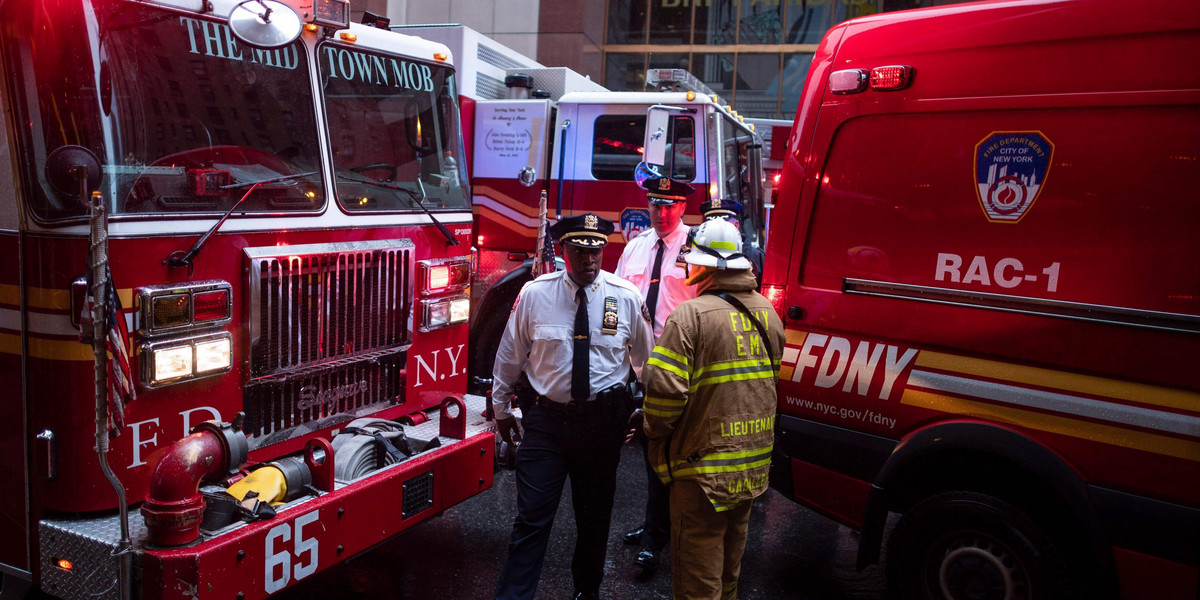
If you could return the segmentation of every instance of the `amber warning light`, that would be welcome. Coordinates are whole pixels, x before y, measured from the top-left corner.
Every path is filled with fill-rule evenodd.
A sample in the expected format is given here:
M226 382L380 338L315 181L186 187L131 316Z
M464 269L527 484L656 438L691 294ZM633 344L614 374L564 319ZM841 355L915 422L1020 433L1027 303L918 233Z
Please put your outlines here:
M60 558L55 560L55 565L60 569L66 572L70 572L73 571L73 563L69 560Z

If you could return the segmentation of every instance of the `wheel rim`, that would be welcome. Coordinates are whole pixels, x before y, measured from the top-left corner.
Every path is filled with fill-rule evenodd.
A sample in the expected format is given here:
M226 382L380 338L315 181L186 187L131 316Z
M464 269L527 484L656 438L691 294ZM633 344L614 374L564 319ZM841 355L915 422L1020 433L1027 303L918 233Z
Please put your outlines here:
M989 536L970 535L956 537L947 543L937 571L937 586L946 600L1029 600L1030 596L1026 572L1014 554L1004 545Z

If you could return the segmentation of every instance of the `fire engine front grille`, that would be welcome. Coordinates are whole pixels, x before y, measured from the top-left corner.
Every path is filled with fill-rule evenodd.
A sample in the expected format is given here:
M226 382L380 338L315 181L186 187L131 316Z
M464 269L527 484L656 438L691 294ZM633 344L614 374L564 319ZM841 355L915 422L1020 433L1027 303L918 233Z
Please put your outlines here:
M246 249L248 259L249 377L244 390L245 430L255 448L287 439L295 427L319 422L321 427L403 402L405 357L411 340L410 325L411 303L412 243L408 240L384 240L376 241Z

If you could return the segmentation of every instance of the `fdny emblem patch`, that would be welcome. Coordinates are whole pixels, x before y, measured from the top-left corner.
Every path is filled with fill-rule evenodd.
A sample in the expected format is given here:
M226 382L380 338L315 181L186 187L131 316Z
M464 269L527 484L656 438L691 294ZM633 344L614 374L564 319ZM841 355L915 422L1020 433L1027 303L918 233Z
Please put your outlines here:
M1017 131L1013 132L993 132L978 143L975 149L975 160L977 196L988 220L992 222L1016 223L1029 211L1045 183L1052 161L1054 147L1052 142L1039 131Z
M651 223L648 209L644 208L630 208L623 209L620 215L620 227L627 243L635 237L641 232L651 227Z
M646 304L643 302L641 306L640 313L644 321L649 325L653 326L649 310Z
M614 335L618 333L617 329L618 323L617 298L610 296L604 298L604 310L602 324L602 333L607 334Z

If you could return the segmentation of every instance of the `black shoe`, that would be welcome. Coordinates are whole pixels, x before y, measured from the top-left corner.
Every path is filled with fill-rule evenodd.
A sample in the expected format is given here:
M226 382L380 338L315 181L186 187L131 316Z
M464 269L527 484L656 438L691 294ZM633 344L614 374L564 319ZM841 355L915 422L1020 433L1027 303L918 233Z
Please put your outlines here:
M624 544L629 545L636 545L641 543L641 539L645 530L645 526L641 526L624 534L623 539Z
M589 592L577 591L573 597L573 600L599 600L599 597L597 593Z
M649 579L654 575L659 564L659 558L658 553L651 549L643 547L634 560L635 564L640 570L635 578L640 581Z

